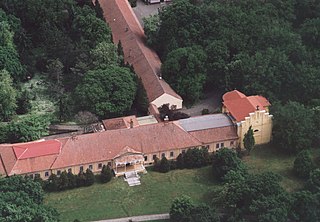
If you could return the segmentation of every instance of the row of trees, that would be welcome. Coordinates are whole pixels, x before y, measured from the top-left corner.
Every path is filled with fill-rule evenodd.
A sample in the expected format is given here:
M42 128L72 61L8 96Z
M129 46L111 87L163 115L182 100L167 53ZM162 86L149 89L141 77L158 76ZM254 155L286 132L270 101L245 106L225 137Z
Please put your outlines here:
M320 2L309 0L289 0L284 3L279 1L268 1L262 2L249 0L241 1L188 1L178 0L160 12L158 16L153 16L145 20L145 31L149 44L157 50L163 61L162 72L163 76L184 99L187 103L193 103L198 100L204 90L210 90L214 89L229 90L236 88L248 94L261 94L269 98L271 102L292 100L307 104L311 99L320 97L319 81L320 77L319 68L319 34Z
M50 192L67 190L69 189L73 189L78 187L89 186L93 185L96 180L97 180L102 183L106 183L110 181L112 179L113 175L111 170L109 166L104 165L102 169L100 174L96 177L90 169L87 169L86 172L79 172L79 174L75 175L72 172L68 172L64 171L58 176L54 174L51 174L47 181L43 181L39 176L37 176L33 179L38 182L42 185L43 189Z
M22 221L26 222L43 221L60 221L58 212L54 209L48 206L44 205L43 201L44 197L44 193L39 183L33 181L29 178L24 178L20 176L13 176L6 178L0 178L0 215L1 221L8 222L18 222Z
M192 148L190 149L189 149L184 153L179 154L176 160L169 160L165 157L161 157L163 158L161 160L157 158L154 161L154 170L160 172L165 173L170 171L171 170L188 168L187 169L197 168L205 166L211 164L212 159L210 154L209 153L207 148L202 148L200 149L196 148Z

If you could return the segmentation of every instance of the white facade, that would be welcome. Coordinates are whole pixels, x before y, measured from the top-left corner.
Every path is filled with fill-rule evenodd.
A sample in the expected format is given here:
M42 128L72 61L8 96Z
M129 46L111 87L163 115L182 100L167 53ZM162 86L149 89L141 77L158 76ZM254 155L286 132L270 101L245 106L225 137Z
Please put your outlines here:
M183 100L175 97L166 93L165 93L159 97L151 102L153 104L157 107L161 107L164 104L169 104L169 108L173 108L174 105L175 107L175 109L182 109L182 104Z

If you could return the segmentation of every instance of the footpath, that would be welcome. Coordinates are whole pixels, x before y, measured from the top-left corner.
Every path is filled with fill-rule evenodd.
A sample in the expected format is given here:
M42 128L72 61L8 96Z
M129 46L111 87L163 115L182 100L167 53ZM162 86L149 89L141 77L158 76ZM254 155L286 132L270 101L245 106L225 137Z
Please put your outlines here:
M111 219L106 220L94 221L95 222L136 222L145 221L162 220L169 219L169 213L164 213L166 214L157 214L149 215L135 216L123 218Z

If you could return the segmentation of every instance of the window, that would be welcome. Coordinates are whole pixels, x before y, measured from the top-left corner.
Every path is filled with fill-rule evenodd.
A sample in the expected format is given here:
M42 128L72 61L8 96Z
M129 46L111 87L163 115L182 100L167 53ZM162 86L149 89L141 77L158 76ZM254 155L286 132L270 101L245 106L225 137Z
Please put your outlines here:
M35 177L33 176L35 175L31 174L28 176L32 179Z
M182 150L182 154L185 154L186 150Z
M233 146L234 145L234 141L230 141L230 146Z
M157 157L157 155L153 155L153 159L154 161Z
M98 169L101 169L102 167L102 163L99 163L98 165Z
M170 152L170 157L174 157L174 152L172 152L174 151Z
M91 165L89 165L89 169L92 170L93 168L93 166Z
M165 157L165 153L162 153L161 157L162 156L163 159Z
M70 168L68 168L68 173L72 173L72 169Z
M146 156L144 156L144 161L147 161L148 159L148 157Z
M58 170L57 173L58 177L61 173L61 170Z
M216 149L217 149L221 148L219 147L219 143L216 144Z
M255 132L259 132L259 130L257 129L255 130L253 131Z
M83 172L83 166L80 166L80 172Z
M47 170L45 173L45 177L48 177L49 176L49 172Z
M108 162L107 165L111 167L111 162Z
M221 143L220 146L222 149L224 147L224 143Z

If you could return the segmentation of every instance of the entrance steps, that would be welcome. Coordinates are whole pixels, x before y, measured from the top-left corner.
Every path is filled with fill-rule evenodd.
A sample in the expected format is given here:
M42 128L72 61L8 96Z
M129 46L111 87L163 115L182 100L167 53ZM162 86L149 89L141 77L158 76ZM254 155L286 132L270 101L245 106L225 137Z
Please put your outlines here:
M132 171L130 172L126 172L124 176L124 180L128 183L129 186L132 186L141 185L140 178L140 176L136 173L138 172Z

